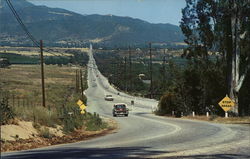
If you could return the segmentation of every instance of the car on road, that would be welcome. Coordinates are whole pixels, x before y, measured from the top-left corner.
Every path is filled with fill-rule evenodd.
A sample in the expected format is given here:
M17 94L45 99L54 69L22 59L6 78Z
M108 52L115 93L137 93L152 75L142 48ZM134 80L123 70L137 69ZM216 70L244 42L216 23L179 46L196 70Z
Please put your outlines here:
M128 109L126 104L124 103L116 103L118 104L114 104L113 109L113 116L116 117L117 115L121 115L128 116L129 112L129 109Z
M114 99L112 95L106 95L104 99L107 101L113 101Z

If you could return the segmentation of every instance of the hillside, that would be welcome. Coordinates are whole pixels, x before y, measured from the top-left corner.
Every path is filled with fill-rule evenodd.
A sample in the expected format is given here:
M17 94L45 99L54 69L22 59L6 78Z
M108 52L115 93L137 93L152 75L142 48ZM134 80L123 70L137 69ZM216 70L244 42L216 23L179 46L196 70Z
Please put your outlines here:
M144 44L149 41L171 43L183 41L183 36L179 27L171 24L152 24L141 20L128 17L122 17L111 15L82 15L62 9L56 8L51 8L44 6L37 6L30 3L25 0L19 0L17 1L12 1L14 6L19 14L24 23L36 39L43 39L47 44L54 45L69 45L73 43L74 45L87 44L90 42L95 43L101 46L104 45L122 46L139 44ZM0 1L1 4L0 9L0 16L1 20L0 27L0 41L2 45L16 45L31 44L18 24L7 5L5 1Z

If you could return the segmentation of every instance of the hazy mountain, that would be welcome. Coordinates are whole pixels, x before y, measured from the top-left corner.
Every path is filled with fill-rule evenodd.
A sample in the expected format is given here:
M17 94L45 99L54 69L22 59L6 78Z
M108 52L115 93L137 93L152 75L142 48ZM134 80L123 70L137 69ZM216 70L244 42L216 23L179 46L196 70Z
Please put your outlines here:
M48 43L57 43L61 44L73 42L76 43L89 43L89 42L108 45L125 45L144 44L149 41L156 42L165 42L170 43L183 41L183 36L179 27L171 24L152 24L141 20L128 17L120 17L112 15L82 15L62 9L56 8L51 8L44 6L36 6L24 0L16 0L12 2L18 13L30 32L38 39L42 39ZM12 14L5 1L2 0L0 6L0 37L2 45L10 43L17 43L21 44L26 43L31 43Z

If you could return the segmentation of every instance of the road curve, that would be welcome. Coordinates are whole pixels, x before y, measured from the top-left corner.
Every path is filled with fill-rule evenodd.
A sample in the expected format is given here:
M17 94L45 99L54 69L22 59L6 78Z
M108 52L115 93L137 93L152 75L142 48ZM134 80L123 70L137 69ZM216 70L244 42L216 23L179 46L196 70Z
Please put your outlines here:
M119 127L117 131L109 135L97 138L91 140L74 143L53 146L25 151L3 153L1 157L5 159L20 158L54 158L58 159L79 158L101 158L105 159L112 158L132 158L136 157L145 158L172 158L175 156L180 156L177 158L238 158L250 158L250 127L242 125L218 124L200 121L178 119L159 117L152 114L152 110L157 106L157 101L149 99L133 97L121 92L118 96L118 91L110 85L105 77L99 72L92 54L91 49L89 55L90 59L88 65L88 83L89 87L86 92L88 99L88 111L98 113L102 116L114 119L118 123ZM129 105L130 112L129 117L112 117L112 104L121 102ZM112 94L115 100L111 102L103 100L106 94ZM131 100L135 101L133 108L130 104Z

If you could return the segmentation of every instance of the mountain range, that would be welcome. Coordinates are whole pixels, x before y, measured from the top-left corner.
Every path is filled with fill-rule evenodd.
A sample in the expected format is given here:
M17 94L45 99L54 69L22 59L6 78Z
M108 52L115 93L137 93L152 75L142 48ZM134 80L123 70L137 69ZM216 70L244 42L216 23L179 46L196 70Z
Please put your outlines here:
M44 6L37 6L25 0L15 0L11 1L18 14L29 31L36 39L43 39L48 45L79 45L91 43L101 45L120 46L144 44L150 42L171 44L181 42L183 41L183 35L179 27L171 24L153 24L142 20L129 17L123 17L111 15L82 15L64 9L56 8L51 8ZM27 37L15 18L7 5L6 1L2 0L0 3L0 39L1 45L28 45L32 43Z

